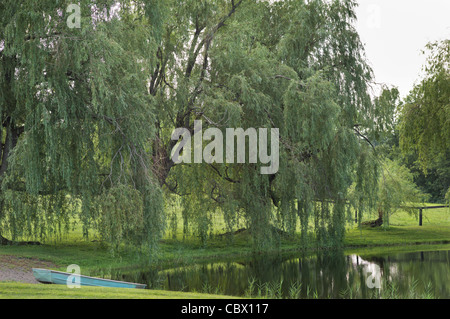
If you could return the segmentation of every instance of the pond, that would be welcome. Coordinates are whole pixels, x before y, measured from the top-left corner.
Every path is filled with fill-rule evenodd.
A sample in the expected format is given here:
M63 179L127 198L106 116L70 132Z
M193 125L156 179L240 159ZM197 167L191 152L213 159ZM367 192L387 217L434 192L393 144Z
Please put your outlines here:
M450 298L450 251L426 251L421 252L394 254L366 257L358 255L346 255L342 252L315 254L317 255L292 257L268 256L258 257L243 261L199 264L158 271L154 270L127 272L115 271L109 274L113 279L146 283L150 288L180 291L191 291L224 294L228 295L250 297L263 296L275 298L371 298L377 293L385 297L398 297L402 298L430 296L434 298Z

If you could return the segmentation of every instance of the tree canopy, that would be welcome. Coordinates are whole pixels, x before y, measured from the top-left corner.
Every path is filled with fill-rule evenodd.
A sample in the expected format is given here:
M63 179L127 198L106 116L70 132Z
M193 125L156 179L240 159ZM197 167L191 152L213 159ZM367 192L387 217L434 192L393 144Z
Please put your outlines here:
M174 193L180 197L185 231L193 230L205 241L210 230L212 216L222 213L230 232L242 218L251 232L255 249L264 250L275 242L279 230L292 233L300 226L303 245L308 245L308 234L313 231L321 246L342 245L346 220L350 218L347 203L351 184L356 207L362 212L371 209L378 179L378 163L369 136L378 136L391 105L373 103L370 95L372 72L366 60L363 46L355 29L355 2L350 0L253 1L249 0L80 1L81 28L68 28L65 1L8 1L0 3L0 106L4 143L2 149L0 231L16 237L30 236L43 238L50 233L63 232L76 218L82 222L86 236L91 228L99 230L105 240L116 246L124 242L154 248L163 233L167 216L164 207ZM171 138L173 130L181 127L193 131L195 120L203 120L203 128L278 128L280 133L280 167L276 174L260 175L260 163L174 163L170 155L177 142Z
M402 152L409 160L418 172L420 184L432 194L435 201L442 201L446 190L450 192L448 163L450 152L450 70L449 66L450 58L450 40L429 43L426 48L428 55L427 63L424 68L424 77L415 87L406 99L401 111L399 125L400 147Z
M427 44L428 55L428 62L424 69L425 75L424 79L411 91L402 110L400 126L401 137L400 144L404 152L408 152L412 150L417 151L421 165L425 170L435 156L442 156L450 150L450 70L449 66L450 58L450 40Z
M1 176L2 183L1 210L2 232L9 232L13 238L24 236L44 237L50 233L60 233L71 224L74 216L81 221L86 235L89 229L105 223L99 221L103 217L116 214L143 215L144 225L153 231L141 232L143 242L154 243L161 233L162 204L161 191L151 171L148 140L155 137L155 102L146 90L147 75L153 68L152 56L156 47L152 28L144 13L137 12L133 1L122 1L120 19L111 15L112 1L104 1L94 4L90 1L81 1L81 28L69 28L67 24L66 2L2 1L0 11L0 88L0 110L3 133ZM109 201L105 212L102 199L108 200L120 191L121 203L115 206ZM123 216L118 222L125 228L132 216ZM122 210L123 206L132 203L137 211ZM129 195L127 202L123 202L125 193Z

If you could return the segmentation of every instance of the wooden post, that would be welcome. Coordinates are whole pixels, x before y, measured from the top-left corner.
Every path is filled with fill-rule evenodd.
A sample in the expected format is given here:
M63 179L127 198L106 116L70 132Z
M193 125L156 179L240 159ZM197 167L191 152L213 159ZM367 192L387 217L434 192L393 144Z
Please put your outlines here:
M358 212L359 211L355 210L355 223L358 223Z
M419 208L419 226L422 226L423 224L422 220L423 220L422 208Z

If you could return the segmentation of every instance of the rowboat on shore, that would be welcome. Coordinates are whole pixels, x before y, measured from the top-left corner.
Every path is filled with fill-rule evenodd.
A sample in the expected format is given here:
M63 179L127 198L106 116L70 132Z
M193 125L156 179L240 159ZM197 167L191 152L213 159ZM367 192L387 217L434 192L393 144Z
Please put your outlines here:
M143 284L126 282L92 277L70 273L63 272L52 270L36 268L32 268L33 274L37 281L47 284L56 284L71 285L78 284L81 286L95 286L102 287L125 288L130 288L145 289L147 285Z

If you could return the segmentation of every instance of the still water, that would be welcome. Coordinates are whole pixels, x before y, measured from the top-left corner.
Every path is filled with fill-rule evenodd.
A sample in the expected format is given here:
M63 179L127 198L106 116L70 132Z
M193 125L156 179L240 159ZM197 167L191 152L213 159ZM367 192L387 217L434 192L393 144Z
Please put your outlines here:
M157 271L114 272L110 274L113 279L145 283L151 288L181 291L190 291L216 293L238 296L248 296L251 289L253 296L257 295L258 289L263 294L268 291L280 297L288 298L294 296L301 298L343 298L345 291L352 291L352 298L369 298L375 289L388 289L389 285L394 284L396 288L397 296L406 296L413 286L420 293L430 291L435 298L450 298L450 251L427 251L420 252L396 254L367 257L356 255L346 255L342 253L327 253L310 256L290 257L270 256L258 257L248 260L237 262L228 262L201 264Z

